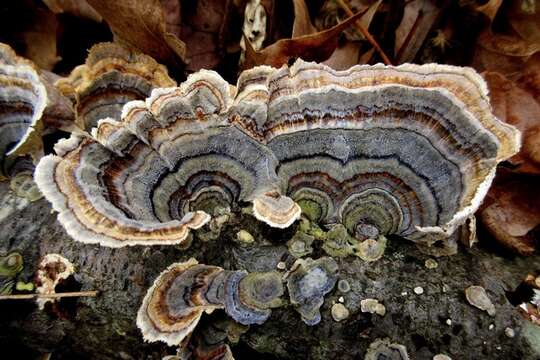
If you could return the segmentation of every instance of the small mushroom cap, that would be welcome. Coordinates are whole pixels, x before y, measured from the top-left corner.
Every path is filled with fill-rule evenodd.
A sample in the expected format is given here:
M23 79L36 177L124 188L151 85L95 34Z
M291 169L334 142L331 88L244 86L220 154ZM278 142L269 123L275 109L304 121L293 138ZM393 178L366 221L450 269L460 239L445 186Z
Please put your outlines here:
M349 317L350 313L348 309L342 304L341 303L337 303L332 306L331 313L333 319L338 322L344 320Z
M280 298L284 291L281 278L278 272L258 273L247 274L247 272L237 271L231 273L226 282L225 289L225 311L229 315L236 321L244 325L257 324L261 324L265 322L271 314L271 308L281 306L282 302Z
M468 302L472 305L478 308L487 312L490 316L494 316L496 313L495 307L489 298L484 288L480 286L473 285L465 289L465 294Z
M47 104L47 90L32 63L16 56L13 50L6 45L0 43L0 168L0 177L9 177L10 169L18 156L30 154L35 158L40 157L42 150L41 133L43 129L42 117Z
M377 239L367 239L361 242L356 246L355 250L355 254L359 257L365 261L370 262L378 260L384 255L387 240L385 236L381 236Z
M312 244L315 239L314 237L305 233L301 231L297 231L295 234L287 243L289 251L295 258L299 258L308 255L313 252Z
M253 201L253 212L255 217L259 220L264 222L273 227L280 228L287 228L295 221L300 218L301 212L301 208L291 199L285 196L284 196L272 192L266 193L256 197Z
M204 312L224 307L220 304L212 304L204 297L204 291L216 284L212 281L223 271L222 268L200 265L192 258L185 262L173 264L160 274L145 296L137 315L137 325L146 341L162 341L171 346L177 345L194 330ZM204 285L200 286L196 283L200 281Z
M46 254L39 262L36 274L36 292L39 294L54 294L56 286L75 272L75 266L67 259L59 254ZM40 309L43 309L46 303L55 301L58 299L50 298L37 298L36 301Z
M93 46L89 51L85 64L77 67L73 70L69 77L57 81L56 86L65 96L73 98L77 115L77 121L80 127L88 131L97 125L98 120L109 117L119 120L123 105L132 100L141 100L149 96L152 88L176 86L175 81L170 78L165 67L146 55L114 43L100 43Z
M14 251L1 256L0 257L0 277L13 277L19 273L23 269L24 263L22 255L18 252Z
M300 314L304 322L310 326L318 324L321 320L321 316L319 310L324 302L324 296L332 290L337 280L338 265L334 259L328 257L324 257L316 260L310 258L300 259L296 260L287 276L287 286L291 302Z

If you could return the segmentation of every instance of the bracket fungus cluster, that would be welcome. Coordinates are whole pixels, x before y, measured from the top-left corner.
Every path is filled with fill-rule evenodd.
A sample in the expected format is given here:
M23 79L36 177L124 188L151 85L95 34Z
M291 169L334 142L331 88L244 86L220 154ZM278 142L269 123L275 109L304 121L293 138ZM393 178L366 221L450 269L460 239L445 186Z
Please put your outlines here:
M153 88L174 86L177 84L168 75L167 69L149 56L113 43L100 43L95 45L90 49L85 64L76 67L67 78L59 79L55 85L63 94L74 102L78 126L82 129L89 131L97 125L98 121L104 118L111 117L115 119L119 118L124 104L133 100L142 100L149 96Z
M182 243L190 228L201 228L217 208L252 202L255 217L274 227L286 228L299 217L301 208L312 221L323 224L342 223L359 241L397 234L427 248L437 242L444 248L454 246L456 231L478 207L492 181L497 163L514 154L519 146L519 133L514 128L499 121L492 115L485 83L473 70L443 65L356 66L346 71L335 71L323 65L298 60L294 65L278 69L262 66L243 72L236 87L232 87L215 72L202 70L192 75L180 87L154 89L147 100L129 102L123 108L121 120L101 119L90 137L74 136L57 144L57 155L46 156L37 167L36 179L41 190L52 203L68 233L77 240L111 246Z
M280 298L284 291L281 277L277 272L257 273L248 273L244 271L228 271L216 266L198 264L196 260L192 258L184 263L176 263L168 267L156 280L145 296L137 317L137 325L141 330L146 341L163 341L170 345L178 345L184 338L192 333L204 312L209 313L217 309L222 309L236 321L243 325L260 324L267 320L271 313L271 309L279 306L283 303Z
M19 168L26 169L31 162L28 158L25 162L17 162L19 155L37 154L42 148L35 142L41 142L40 137L43 126L41 119L47 104L47 91L38 73L29 61L19 57L15 53L10 47L4 44L0 44L0 178L9 177L19 172Z

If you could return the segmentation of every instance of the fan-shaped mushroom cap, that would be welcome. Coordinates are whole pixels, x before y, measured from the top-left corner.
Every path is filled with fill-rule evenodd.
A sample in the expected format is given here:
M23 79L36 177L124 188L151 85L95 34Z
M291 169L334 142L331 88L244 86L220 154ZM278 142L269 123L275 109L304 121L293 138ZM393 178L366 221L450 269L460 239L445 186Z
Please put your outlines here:
M151 92L152 88L175 86L176 82L168 76L167 69L149 56L113 43L100 43L95 45L90 49L85 64L77 67L73 70L69 77L58 80L56 85L64 95L70 97L76 103L77 121L80 127L88 131L97 125L99 119L108 118L119 119L123 105L131 100L144 100Z
M517 152L519 145L519 131L496 119L491 112L487 88L481 77L472 69L441 65L355 66L345 71L335 71L324 65L299 61L292 66L274 70L264 67L252 69L239 77L238 92L230 114L232 121L254 137L267 144L279 161L278 175L283 181L283 192L323 223L342 222L351 234L356 234L362 240L389 234L396 234L428 246L439 240L448 238L478 207L492 181L497 163Z
M6 45L0 43L0 177L10 175L10 168L16 156L30 154L36 156L42 149L40 134L43 127L41 119L47 103L47 91L38 74L30 62L16 56L13 50Z
M324 257L316 260L309 258L296 260L287 277L287 286L291 302L300 314L304 322L309 325L317 325L321 320L321 316L319 310L324 301L324 296L332 290L337 280L338 265L334 259L328 257Z
M177 345L194 330L204 312L209 313L216 309L223 309L236 321L246 325L263 323L271 314L271 308L282 305L280 298L283 293L283 287L280 275L276 272L248 274L244 271L226 271L219 267L200 264L193 258L185 262L173 264L160 274L148 291L139 310L137 318L137 325L141 330L146 341L163 341L170 345Z
M394 234L431 248L434 254L455 251L456 239L461 232L455 232L478 207L492 181L497 163L515 153L519 145L519 131L492 116L485 84L474 70L442 65L356 66L346 71L335 71L323 65L298 60L293 66L276 69L266 66L254 68L240 75L236 93L217 73L203 70L190 76L180 87L155 89L147 100L130 102L123 108L121 122L103 118L92 132L94 139L72 139L59 145L60 156L45 159L37 177L44 193L64 215L64 224L76 239L90 238L90 233L98 233L95 241L106 245L170 243L181 242L187 235L186 229L201 227L209 216L195 212L230 207L245 201L253 202L253 216L274 227L283 228L293 224L303 208L312 221L328 224L340 223L359 240L364 241ZM114 225L113 232L99 228L104 221ZM73 197L67 184L79 189ZM142 230L142 236L128 234ZM118 230L124 234L113 240Z
M52 155L44 158L37 167L36 178L39 187L59 213L59 219L71 236L82 242L93 242L115 247L138 244L170 244L181 243L187 238L188 230L200 228L208 221L213 209L231 207L242 201L261 200L259 218L274 226L282 227L290 223L299 216L299 211L294 211L295 203L272 190L279 187L279 180L274 172L277 162L270 150L226 121L226 112L231 102L229 86L216 72L201 71L191 76L178 88L155 89L147 100L130 102L124 108L121 122L103 118L92 132L92 139L74 135L68 140L63 140L56 145L57 156Z

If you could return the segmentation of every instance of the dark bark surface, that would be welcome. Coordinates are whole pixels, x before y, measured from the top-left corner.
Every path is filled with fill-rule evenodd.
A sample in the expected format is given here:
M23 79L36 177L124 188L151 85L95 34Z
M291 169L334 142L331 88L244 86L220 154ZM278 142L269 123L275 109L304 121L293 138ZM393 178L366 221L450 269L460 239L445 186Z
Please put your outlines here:
M251 327L232 348L236 359L252 358L327 359L362 359L368 347L375 339L388 337L392 342L406 345L411 359L431 359L435 354L443 353L455 359L540 359L540 329L522 319L513 305L509 303L506 293L515 289L527 273L540 269L540 258L502 257L502 252L478 247L469 250L462 247L457 255L437 259L437 269L427 269L423 264L429 257L421 253L409 242L391 239L382 260L370 264L353 257L338 259L340 279L346 279L352 287L348 293L340 293L337 288L326 296L320 324L312 327L305 325L291 306L275 309L266 324ZM102 293L96 298L63 299L56 306L40 311L32 300L0 301L0 343L3 349L27 358L52 352L52 359L159 359L175 350L164 345L144 343L135 323L136 314L146 290L157 275L171 263L195 257L202 263L252 271L275 270L278 261L285 261L289 267L294 261L284 245L295 230L281 231L271 230L247 215L232 221L217 240L203 242L195 236L191 247L185 251L176 246L132 247L113 249L77 243L66 234L46 200L42 199L32 204L14 197L6 183L0 183L0 252L20 250L26 264L20 279L32 279L39 258L48 253L60 253L76 266L75 280L61 290L98 290ZM484 286L498 311L494 317L468 304L463 290L470 285ZM360 299L376 298L386 306L386 315L382 316L360 312ZM331 319L330 308L342 296L351 316L339 323ZM240 228L250 232L256 239L256 245L241 247L232 240ZM513 328L516 335L512 339L505 335L505 327ZM205 317L205 324L222 314L216 313ZM425 292L418 296L412 290L420 285ZM320 249L316 249L313 258L323 255Z

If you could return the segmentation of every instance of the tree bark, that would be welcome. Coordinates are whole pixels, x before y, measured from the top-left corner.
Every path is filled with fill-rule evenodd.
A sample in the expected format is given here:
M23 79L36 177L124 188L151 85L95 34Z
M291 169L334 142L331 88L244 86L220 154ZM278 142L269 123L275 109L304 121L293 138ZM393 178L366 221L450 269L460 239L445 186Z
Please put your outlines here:
M539 256L525 258L510 256L496 249L487 249L483 246L470 249L460 248L457 255L435 259L439 267L428 270L423 263L430 257L419 252L412 243L398 239L390 239L384 258L370 264L353 257L338 259L340 279L346 279L352 288L343 294L336 288L325 297L321 324L311 327L304 324L292 306L275 309L266 324L251 327L232 348L236 359L259 358L308 359L362 359L371 343L378 338L387 338L406 347L412 359L431 359L436 354L442 353L456 359L537 359L540 355L540 328L521 318L515 306L509 303L505 292L514 290L527 273L540 268ZM294 261L285 244L295 230L271 230L248 215L242 215L225 228L218 239L204 242L196 237L188 250L175 246L131 247L114 249L74 242L65 232L45 199L32 203L15 197L5 182L0 184L0 253L18 249L26 262L19 279L31 280L40 257L48 253L58 253L70 260L76 267L75 281L65 286L66 291L99 290L99 297L64 298L55 306L39 311L33 300L4 300L0 302L0 343L5 353L20 354L20 359L51 353L53 359L157 359L175 353L174 349L159 343L145 344L135 324L136 313L148 288L158 274L173 262L184 261L193 256L201 263L251 271L274 271L278 262L285 261L289 268ZM467 303L463 290L471 285L484 286L498 313L493 317ZM377 298L386 308L386 316L360 312L360 299ZM330 309L341 296L351 315L338 323L331 318ZM246 229L256 238L255 245L242 247L233 241L239 229ZM316 258L324 255L319 245L310 257ZM516 332L513 339L504 334L508 326ZM424 293L418 296L412 290L420 285ZM205 315L207 323L219 314Z

